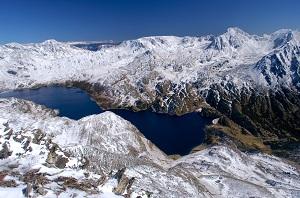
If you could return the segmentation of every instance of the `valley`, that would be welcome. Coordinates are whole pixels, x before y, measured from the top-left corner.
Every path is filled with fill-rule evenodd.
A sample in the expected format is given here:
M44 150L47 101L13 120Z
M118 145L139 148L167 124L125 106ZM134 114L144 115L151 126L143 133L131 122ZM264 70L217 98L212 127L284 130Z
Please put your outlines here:
M175 160L169 158L137 131L134 126L125 124L123 129L118 129L118 124L125 122L114 114L104 113L74 121L52 115L35 112L35 104L17 99L3 100L2 119L20 130L34 131L34 127L43 128L42 132L54 141L58 141L52 134L58 133L63 136L70 133L68 127L73 127L79 137L87 136L87 140L80 143L76 142L79 138L58 143L70 153L73 145L90 145L84 150L73 152L70 156L77 157L84 155L93 161L91 167L98 167L96 158L105 164L103 171L111 170L116 172L126 166L126 184L132 195L137 192L162 197L179 197L185 193L195 197L212 197L217 194L224 197L244 195L272 197L283 196L291 197L298 192L297 180L299 172L300 110L300 32L285 29L263 36L251 35L237 28L229 28L224 34L192 37L157 36L125 41L118 44L104 43L89 51L85 45L66 43L49 40L42 43L25 44L11 43L0 46L0 91L36 89L45 86L59 85L78 88L91 95L92 99L103 109L125 109L133 111L147 110L162 114L167 114L180 116L195 112L206 118L219 120L216 124L205 127L206 136L205 141L194 153ZM134 131L136 140L127 143L122 137L116 146L115 138L107 140L107 129L113 126L116 131L116 138L124 130ZM34 116L33 121L17 121L10 111L19 105L16 115L20 117ZM39 119L41 115L54 117L50 124ZM79 124L84 121L89 126L99 127L99 130L87 129ZM101 140L91 138L96 131L106 133L98 136ZM164 181L176 180L176 183L156 182L155 178ZM103 123L96 126L98 116L103 117ZM125 151L130 156L128 160L121 156ZM231 194L230 188L234 188L238 194ZM30 107L24 112L21 104ZM133 185L129 184L130 178L135 178ZM61 128L53 130L50 125ZM66 123L68 128L61 131ZM174 183L183 185L177 188ZM188 186L188 192L182 190ZM109 174L102 175L109 179Z

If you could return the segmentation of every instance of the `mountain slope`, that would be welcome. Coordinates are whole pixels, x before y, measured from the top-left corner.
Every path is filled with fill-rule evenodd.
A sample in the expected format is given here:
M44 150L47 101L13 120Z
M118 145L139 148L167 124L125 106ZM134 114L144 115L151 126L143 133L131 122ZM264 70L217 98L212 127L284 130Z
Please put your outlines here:
M77 121L58 117L54 111L28 101L16 99L0 99L0 140L2 147L0 165L1 176L0 181L0 196L10 192L10 195L22 197L22 190L24 194L51 197L65 197L69 196L78 197L100 197L98 195L116 197L120 195L130 197L216 197L243 197L247 196L274 197L291 197L296 196L300 193L299 178L299 167L279 158L263 154L246 154L229 145L211 147L175 160L168 159L163 153L152 144L128 122L110 112L89 116Z
M13 89L25 87L31 87L41 83L62 82L69 80L78 81L83 80L87 80L94 83L99 82L103 84L115 82L125 75L132 84L140 80L145 76L149 77L151 74L163 79L153 79L156 83L170 80L175 83L193 81L197 78L201 78L201 70L206 70L207 76L201 80L207 82L203 85L209 86L211 83L220 81L228 74L236 80L244 83L250 83L245 79L241 79L241 75L247 77L251 76L254 68L264 70L256 65L263 58L278 54L281 62L285 62L288 66L292 58L299 59L299 32L288 30L281 30L271 35L266 35L262 37L254 36L248 34L237 28L229 28L225 33L219 36L193 37L173 37L169 36L161 37L146 37L135 40L125 41L118 45L110 45L95 52L77 48L69 44L61 43L51 40L38 44L32 44L22 45L14 43L2 45L0 49L0 54L2 77L5 77L11 81L16 77L21 81L14 84L4 83L1 85L1 89ZM45 76L52 75L45 79L38 78L42 75ZM258 86L267 82L267 79L265 82L257 82ZM141 71L145 71L144 75L140 75ZM249 73L241 73L246 70ZM238 75L233 72L240 72ZM14 71L9 74L9 70ZM286 78L291 78L288 74ZM115 70L118 72L110 73Z
M35 88L45 85L58 84L78 87L91 94L100 106L105 109L114 108L126 108L134 110L140 110L149 109L156 112L180 115L197 110L202 108L202 115L221 119L222 130L208 131L212 134L228 134L224 128L239 128L239 134L245 133L261 139L265 145L257 147L253 143L241 138L237 141L242 141L239 145L245 149L254 149L266 150L268 146L278 150L277 154L283 153L291 143L297 148L300 140L300 131L299 60L300 32L291 30L280 30L270 35L258 36L248 34L237 28L229 28L224 34L216 36L211 35L200 37L176 37L172 36L148 37L123 42L118 45L104 45L97 51L84 50L67 43L62 43L52 40L37 44L30 44L22 45L13 43L0 46L0 90ZM292 156L288 153L283 155L297 161L299 157L296 152Z

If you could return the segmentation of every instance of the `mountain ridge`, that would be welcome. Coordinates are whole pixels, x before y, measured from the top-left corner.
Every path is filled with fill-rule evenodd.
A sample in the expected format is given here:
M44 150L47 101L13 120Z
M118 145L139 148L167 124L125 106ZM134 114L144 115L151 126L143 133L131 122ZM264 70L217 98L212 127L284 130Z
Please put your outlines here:
M219 197L232 197L257 196L272 197L277 196L292 197L300 193L299 179L300 171L298 166L290 162L270 155L259 153L242 153L235 146L228 144L213 146L175 160L170 159L142 135L133 125L111 112L107 112L97 115L92 115L77 121L57 116L55 111L29 101L11 98L9 99L0 99L0 140L2 147L0 165L0 195L7 193L13 197L23 197L27 195L46 197L65 197L69 196L88 197L151 197L215 197L216 193ZM120 132L125 133L127 138L121 137ZM72 141L78 138L83 141ZM107 135L109 131L111 138ZM90 141L91 136L94 140Z
M221 118L223 127L238 127L240 131L244 131L263 141L266 149L269 145L286 144L290 141L296 143L300 140L300 100L299 96L300 82L300 46L300 32L289 30L280 30L270 35L258 36L248 34L237 28L230 28L223 34L218 36L184 37L165 36L159 37L144 37L139 39L125 41L117 45L105 45L95 52L78 48L66 43L50 41L39 44L17 45L0 45L0 91L8 90L36 88L41 86L57 84L77 87L92 95L93 99L104 109L117 108L125 108L137 111L148 109L160 113L168 113L174 115L180 115L198 110L203 109L202 115ZM250 145L246 140L239 139L243 144L252 149L256 147L253 141ZM233 121L233 125L229 124L229 120ZM286 142L281 141L287 138Z
M17 192L19 197L23 189L31 195L37 194L42 195L80 196L95 197L102 193L103 196L182 197L188 195L192 197L243 197L248 196L281 197L291 197L299 195L300 129L300 63L300 31L280 30L270 35L258 36L248 34L237 28L230 28L223 34L218 36L186 37L165 36L161 37L146 37L134 40L125 41L117 45L103 45L95 51L80 48L72 45L51 40L40 43L22 45L13 43L0 46L0 90L34 89L43 86L60 85L78 87L91 95L94 100L104 109L117 108L125 108L136 111L148 109L160 113L179 115L195 111L200 115L219 120L215 124L206 127L206 139L202 149L176 160L170 159L128 122L110 112L86 117L78 121L58 117L56 112L31 102L17 99L0 99L0 139L2 147L0 165L0 175L4 175L4 179L0 179L1 193L10 190ZM27 178L38 178L35 182ZM275 157L269 154L277 155L284 158Z

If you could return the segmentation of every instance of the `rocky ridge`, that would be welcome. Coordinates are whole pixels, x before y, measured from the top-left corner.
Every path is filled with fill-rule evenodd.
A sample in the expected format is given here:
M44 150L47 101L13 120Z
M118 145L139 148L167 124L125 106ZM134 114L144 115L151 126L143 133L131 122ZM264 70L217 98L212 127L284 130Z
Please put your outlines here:
M0 140L2 148L0 152L0 196L8 195L16 197L44 197L109 197L216 197L294 197L300 194L299 166L290 162L270 155L258 153L242 153L228 140L227 144L213 146L175 160L170 159L149 141L132 125L118 116L110 112L89 116L76 121L65 118L58 117L54 111L28 101L10 98L12 99L0 99Z

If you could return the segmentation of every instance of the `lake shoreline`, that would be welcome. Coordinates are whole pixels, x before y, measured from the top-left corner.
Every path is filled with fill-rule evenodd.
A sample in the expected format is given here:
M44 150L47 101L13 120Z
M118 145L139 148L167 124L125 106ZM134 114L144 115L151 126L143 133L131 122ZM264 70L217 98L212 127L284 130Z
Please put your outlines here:
M131 111L127 109L107 109L129 121L138 128L139 131L168 155L173 155L177 154L181 156L189 154L194 148L202 144L205 139L205 134L204 130L205 126L211 124L211 119L202 117L196 112L188 113L181 116L157 113L148 110L140 111ZM101 108L90 95L80 89L73 86L67 86L55 85L53 86L43 86L39 88L22 90L7 91L0 93L0 97L9 97L13 96L17 98L21 98L34 101L36 103L44 105L49 108L55 109L59 109L60 113L58 116L65 116L77 120L85 116L92 114L99 114L107 110ZM74 114L71 110L77 110L81 113L86 112L86 115L74 117L78 112ZM54 104L57 99L59 102L58 106L54 106L44 103L47 101ZM82 104L88 105L85 107L81 107L80 104L76 104L76 98ZM72 103L76 106L71 107ZM33 100L34 97L39 100Z

